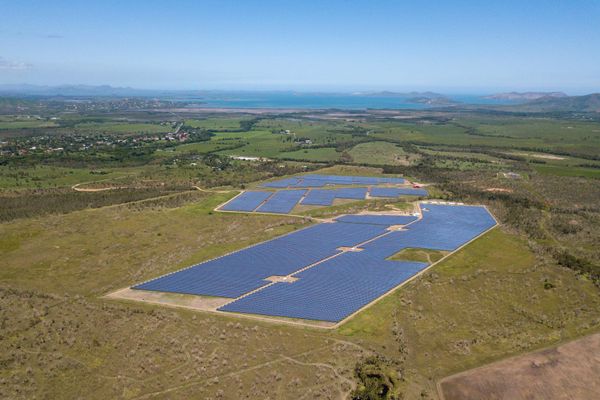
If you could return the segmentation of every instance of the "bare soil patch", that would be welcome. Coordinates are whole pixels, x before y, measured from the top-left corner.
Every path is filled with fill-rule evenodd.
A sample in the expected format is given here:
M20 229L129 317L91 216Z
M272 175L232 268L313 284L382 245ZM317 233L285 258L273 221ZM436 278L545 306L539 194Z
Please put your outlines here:
M440 397L444 400L506 399L515 400L532 400L536 399L555 400L586 400L600 397L600 334L596 334L559 346L504 360L443 379L439 384Z
M270 276L264 279L271 282L279 282L290 283L294 282L298 280L298 278L290 276L283 276L273 275L275 276Z
M548 154L532 153L520 152L518 153L514 153L512 154L523 156L528 156L541 159L556 160L563 160L567 158L565 157L564 157Z
M484 189L484 191L489 192L496 192L511 193L514 191L511 189L502 188L492 187L493 188L488 188Z
M106 297L110 298L140 301L157 304L169 305L207 311L216 311L216 309L231 301L231 299L227 298L204 296L188 295L175 293L159 292L141 290L137 290L129 288L125 288L109 294Z
M349 247L343 246L336 249L340 251L356 252L360 252L364 250L363 248L355 247Z
M222 315L233 316L237 316L243 319L247 319L275 323L279 323L310 327L331 329L336 326L332 322L281 317L267 316L252 314L243 314L218 311L218 308L234 300L230 298L212 297L208 296L188 295L183 294L137 290L129 288L124 288L106 295L105 297L118 300L128 300L181 308L203 312L216 313ZM282 282L290 283L298 279L293 277L279 277L273 276L267 279L276 278L287 278L287 280L278 280Z

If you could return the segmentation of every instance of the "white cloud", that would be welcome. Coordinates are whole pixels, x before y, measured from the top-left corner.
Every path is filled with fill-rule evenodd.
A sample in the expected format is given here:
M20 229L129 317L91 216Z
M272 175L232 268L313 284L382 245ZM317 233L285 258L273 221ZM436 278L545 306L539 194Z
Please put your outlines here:
M23 62L19 62L8 60L2 57L0 57L0 70L23 70L31 68L32 66L31 64Z

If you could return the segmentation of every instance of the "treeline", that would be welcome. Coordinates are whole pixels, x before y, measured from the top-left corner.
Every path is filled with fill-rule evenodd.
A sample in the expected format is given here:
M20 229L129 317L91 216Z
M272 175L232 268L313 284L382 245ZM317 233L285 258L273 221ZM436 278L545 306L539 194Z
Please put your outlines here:
M94 208L137 201L175 193L191 189L188 187L172 188L151 187L153 188L125 189L117 189L94 192L79 192L68 189L53 189L22 191L2 194L0 198L0 221L4 222L20 218L27 218L53 214L63 214L88 208Z

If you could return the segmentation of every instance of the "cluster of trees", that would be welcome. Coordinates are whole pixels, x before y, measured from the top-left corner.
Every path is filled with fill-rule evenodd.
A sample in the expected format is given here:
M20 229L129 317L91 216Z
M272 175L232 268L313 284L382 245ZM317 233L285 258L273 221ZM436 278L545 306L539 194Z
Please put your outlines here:
M397 387L400 373L395 366L392 366L390 361L380 356L371 356L356 364L354 371L355 377L358 383L356 388L352 392L350 397L354 400L393 400L398 399Z

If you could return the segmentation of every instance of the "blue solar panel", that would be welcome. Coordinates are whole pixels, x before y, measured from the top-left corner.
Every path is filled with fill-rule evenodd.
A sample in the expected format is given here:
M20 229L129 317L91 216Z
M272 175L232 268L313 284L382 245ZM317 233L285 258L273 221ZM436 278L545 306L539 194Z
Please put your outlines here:
M370 197L389 197L393 198L398 197L402 195L421 196L427 196L428 192L424 189L404 188L388 188L372 187L370 191Z
M246 191L242 193L221 207L222 210L231 211L252 211L258 207L259 205L273 194L273 192Z
M366 252L354 253L349 252L326 261L296 275L299 280L291 283L276 283L250 295L221 307L220 310L227 311L336 322L341 320L416 274L428 265L424 263L386 261L369 256Z
M354 184L375 185L380 183L380 182L379 178L371 177L354 177L353 180L353 184Z
M324 186L328 183L322 180L310 179L302 179L295 185L293 186L298 187L303 187L307 188L316 187L322 187Z
M265 183L262 185L263 187L280 188L286 188L290 186L295 186L301 180L297 178L287 178L281 180L270 182Z
M395 231L377 240L364 245L365 251L373 252L383 258L387 258L405 248L424 248L438 250L453 251L492 227L497 223L484 207L472 206L458 206L422 204L423 218L407 227L405 231Z
M309 319L336 322L341 320L416 274L428 265L423 263L387 261L386 258L405 248L412 247L453 250L495 225L495 221L483 207L437 205L423 205L424 215L422 219L407 227L407 231L392 232L362 246L364 250L358 253L350 252L342 254L295 275L300 280L290 283L276 283L248 296L223 306L220 310L225 311ZM347 222L360 220L362 216L346 216Z
M285 214L290 212L305 194L306 190L282 190L277 192L267 200L264 204L259 207L256 211L260 212L275 213L283 213Z
M280 188L296 187L300 188L317 187L321 187L327 185L367 185L390 184L402 184L406 182L403 178L387 177L376 177L354 176L330 175L308 174L306 175L283 179L278 181L268 182L262 185L265 187Z
M405 179L401 178L389 177L385 177L387 178L379 178L379 183L382 184L403 184L406 182Z
M403 225L414 221L415 217L392 215L350 215L339 217L336 222L319 224L153 280L133 287L140 289L235 298L256 289L266 286L260 290L224 306L219 310L226 311L331 321L339 321L416 274L428 265L423 263L390 261L385 259L401 250L409 247L445 250L455 250L495 225L495 221L484 207L421 204L423 217L400 231L387 232L387 225ZM270 276L294 274L299 280L295 282L270 284L264 279ZM361 252L338 252L338 247L354 247L360 245ZM318 262L315 266L295 274L294 272Z
M311 189L307 194L302 201L302 204L307 205L316 205L327 206L332 205L335 198L335 191L331 190L315 189Z
M348 223L355 223L370 224L390 226L395 225L405 225L414 221L418 218L414 216L398 215L371 215L367 214L365 215L346 215L336 218L336 221Z
M339 247L352 247L381 234L385 232L384 226L337 223L323 223L229 254L138 285L132 288L137 289L234 298L267 284L264 279L273 275L287 275L304 267L336 254Z
M364 200L367 193L367 188L342 188L338 189L335 189L335 196L336 198Z

